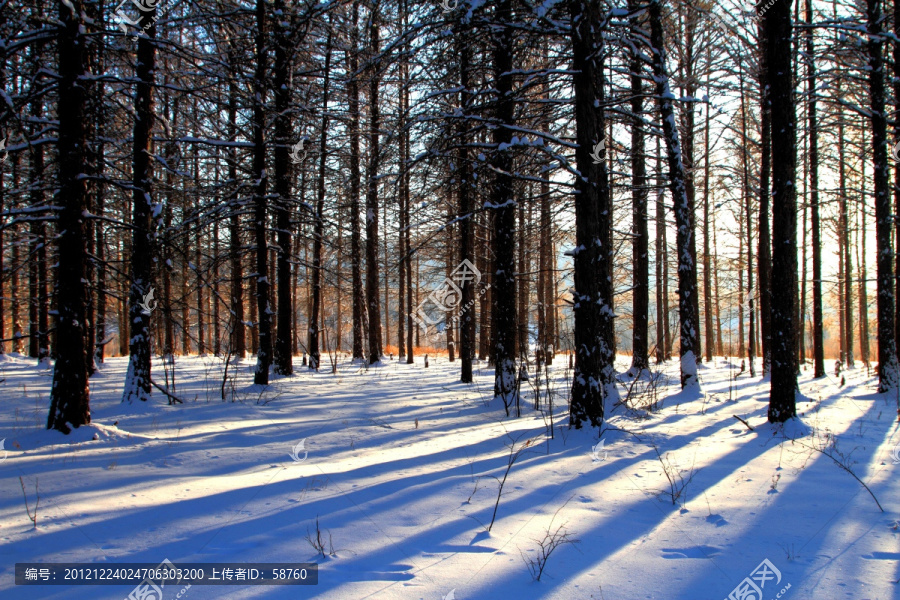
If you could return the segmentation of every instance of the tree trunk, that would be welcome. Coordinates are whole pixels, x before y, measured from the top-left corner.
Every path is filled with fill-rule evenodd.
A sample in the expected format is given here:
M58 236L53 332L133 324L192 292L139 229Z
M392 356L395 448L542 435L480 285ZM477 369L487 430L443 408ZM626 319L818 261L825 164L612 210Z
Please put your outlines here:
M746 204L742 202L740 210L740 215L738 241L738 260L737 264L738 286L738 355L742 357L746 355L745 334L745 316L746 304L745 300L746 296L744 286L744 246L746 238L744 234L745 224L749 218L746 212Z
M254 276L256 281L256 295L258 316L257 331L258 340L257 361L254 376L254 385L268 385L270 367L272 358L271 313L269 302L270 286L268 275L267 204L267 183L265 135L265 107L267 64L267 47L266 0L257 0L256 11L257 24L256 47L257 66L254 81L253 148L253 176L255 181L254 200L254 225L256 248L256 272Z
M696 363L702 361L702 350L700 324L699 293L697 282L696 219L694 146L695 124L694 103L690 102L684 104L680 113L683 118L684 130L681 157L685 195L687 201L685 212L690 215L691 226L683 247L679 246L679 255L687 251L692 269L692 290L686 299L693 304L691 311L693 315L692 327L693 332L690 337L692 357ZM684 34L681 51L684 57L685 76L682 83L685 96L692 98L696 97L696 80L693 72L695 67L694 42L696 24L689 11L685 18ZM684 255L679 260L689 260ZM679 273L681 267L679 262Z
M528 307L529 289L528 280L530 269L527 265L527 250L528 233L525 216L526 199L531 200L530 182L521 182L524 198L517 203L518 229L517 250L516 287L517 316L516 339L517 355L520 361L527 361L528 351Z
M612 205L605 153L599 145L605 138L605 101L604 44L599 3L595 0L570 0L569 7L572 25L574 102L576 127L576 164L579 175L575 177L575 229L573 309L574 321L575 369L571 393L570 418L572 426L580 429L586 420L593 427L601 427L604 417L604 399L615 393L612 339L614 335L612 274L609 270L609 257L612 253ZM599 159L592 159L592 150Z
M857 250L857 262L859 266L858 283L860 358L867 370L870 364L870 357L868 321L867 275L866 260L865 262L866 250L865 204L866 193L865 188L865 165L864 160L861 164L861 192L860 196L863 201L859 203L859 209L856 213Z
M291 262L292 238L290 205L292 190L292 181L289 157L289 146L293 146L293 119L291 109L292 67L291 54L292 50L290 25L285 19L274 19L274 40L275 52L273 82L275 111L274 124L274 158L275 224L277 232L276 269L277 287L277 326L274 347L274 373L287 377L293 373L292 352L293 324L292 315ZM326 103L331 50L329 37L325 70L325 87ZM276 14L282 14L285 9L285 0L275 0L274 7Z
M404 237L405 259L406 293L406 349L407 354L406 359L407 364L414 364L414 346L413 341L414 329L412 312L413 308L412 260L411 237L411 227L410 212L411 208L410 193L410 175L408 169L404 168L401 191L403 198L404 211L403 218L405 232ZM410 159L410 149L409 130L404 131L405 140L403 154L404 165L409 165ZM410 107L409 100L409 87L405 86L403 96L403 102L407 115ZM404 26L408 25L408 14L406 10L406 1L404 0ZM408 65L404 62L406 69L404 73L407 83L409 79Z
M808 114L810 201L813 270L812 278L813 300L813 344L814 378L825 377L824 356L824 342L821 243L821 225L819 211L819 195L818 166L819 162L818 145L817 94L814 36L814 31L811 27L806 32L807 92L809 98L807 110ZM805 21L811 25L813 16L811 0L805 0Z
M123 395L123 402L145 401L151 398L151 366L150 315L144 313L140 305L151 291L152 239L152 188L151 139L154 120L153 101L153 90L155 74L155 23L138 39L136 74L137 78L136 105L133 139L133 168L131 274L128 314L130 325L129 364ZM154 19L157 13L156 9L144 15L145 19Z
M539 368L543 364L551 364L553 354L550 331L552 325L550 311L551 281L553 276L551 271L552 221L550 209L550 191L549 170L545 170L540 176L541 182L539 204L539 223L537 305L538 310L537 335L537 346L538 350L536 363ZM550 70L549 44L544 42L542 49L542 66ZM541 83L541 96L544 101L550 101L550 87L546 76ZM544 163L544 168L548 169L549 161Z
M407 355L406 360L407 364L414 364L414 332L418 340L418 328L414 327L412 315L413 298L412 267L411 233L410 210L410 196L409 175L407 172L403 188L404 193L405 215L405 222L406 230L405 237L406 259L406 274L407 282L406 286L407 300L407 307L411 309L407 311L407 325L406 329L407 335ZM409 151L409 145L407 142L405 150L406 152L405 159L408 164L410 158ZM417 292L418 288L416 288L416 300L417 298Z
M744 210L747 230L747 291L746 296L749 321L748 346L748 359L750 376L755 377L756 334L755 329L755 314L753 298L753 279L754 263L753 258L752 213L749 177L749 160L747 154L747 130L746 126L747 116L746 97L744 93L744 84L743 69L741 65L740 85L741 107L741 127L743 140L741 157L743 176L742 194L745 204ZM740 301L744 306L744 298L740 297Z
M491 312L493 293L492 287L488 287L487 292L481 295L479 311L480 326L479 331L479 360L488 360L493 364L493 356L490 351ZM478 267L487 281L486 285L492 285L494 278L490 266L490 261L487 255L487 248L491 247L490 233L493 216L491 212L483 211L479 223L483 238L479 246L481 250L478 254Z
M63 208L58 213L59 234L57 239L59 268L57 279L58 304L57 339L59 350L54 370L47 427L69 434L70 425L77 427L91 422L85 340L85 263L84 214L87 204L85 180L81 175L87 171L85 155L84 107L91 79L85 67L86 24L82 17L84 9L82 0L59 4L58 56L59 90L58 114L59 120L58 152L60 189L55 202Z
M894 249L891 243L892 209L889 191L886 139L886 127L883 68L881 28L882 17L880 0L867 0L867 17L870 108L870 116L872 127L877 263L878 354L879 392L886 393L896 390L900 380L895 333Z
M212 324L214 336L213 343L213 352L215 356L221 356L220 318L219 305L220 294L219 281L219 258L220 254L219 243L219 220L215 220L213 227L213 255L215 258L213 262L213 280L212 297L213 309ZM217 172L218 170L218 159L217 161Z
M900 251L895 251L895 276L896 284L894 300L895 306L895 346L900 338ZM900 44L894 43L893 47L894 85L894 95L895 111L900 110ZM900 214L900 161L895 161L894 170L894 195L896 214ZM900 37L900 2L894 0L893 5L894 10L893 21L893 31L895 38ZM861 347L861 351L865 356L864 360L867 367L869 350L868 345L868 325L866 316L865 350ZM900 218L896 218L895 223L895 243L900 245ZM900 141L900 120L894 119L894 139ZM866 279L864 274L861 283L861 294L865 294ZM863 273L865 273L864 260L859 262ZM865 243L865 227L862 227L863 234L863 247ZM861 311L861 329L864 314ZM861 336L861 345L864 340Z
M230 305L232 328L232 352L242 359L246 353L246 343L243 298L243 270L239 212L241 208L237 200L238 191L236 187L237 177L237 150L233 147L229 149L228 179L234 187L230 201L230 219L229 228L230 242L231 284ZM237 120L237 100L238 86L235 69L237 60L231 48L229 54L229 62L228 131L229 140L234 144L237 140L238 131Z
M166 191L166 205L163 209L164 213L163 220L163 245L161 249L163 261L161 268L163 280L163 286L161 303L163 312L164 328L162 355L167 360L172 360L174 355L174 344L175 334L174 329L172 284L174 255L172 251L173 244L171 235L173 211L172 206L173 200L171 191ZM166 187L170 189L169 176L167 171L166 176ZM164 114L168 116L167 101L163 108Z
M791 39L792 27L789 3L776 3L764 14L766 64L765 81L768 86L771 106L771 137L780 141L772 146L772 209L773 213L771 325L772 343L771 390L768 418L769 422L783 422L796 415L796 401L797 381L795 339L797 258L796 247L796 123L794 111L793 82L791 70Z
M839 359L842 364L846 364L847 352L847 331L844 287L843 283L845 278L845 259L842 215L839 211L835 224L835 231L837 239L838 268L837 283L840 352ZM840 205L842 198L846 197L847 192L846 181L846 156L844 138L844 117L843 112L839 107L837 111L838 135L838 204ZM840 82L837 86L838 97L842 98Z
M713 325L713 315L714 311L712 291L712 262L710 240L710 230L715 228L715 222L710 220L710 195L709 191L710 169L710 112L712 107L708 104L705 108L704 131L704 185L703 189L704 215L703 243L704 247L703 259L704 277L705 336L707 362L712 363L715 345L715 331ZM710 50L707 50L707 61L710 61ZM710 90L709 74L707 80L707 89Z
M759 39L760 49L758 74L760 90L760 190L758 227L759 243L757 254L760 296L760 319L763 357L762 372L764 376L771 372L772 321L771 311L772 297L772 264L770 220L770 186L772 147L771 109L769 98L770 91L765 80L768 58L765 51L765 33L760 25L759 30Z
M359 44L358 21L359 1L355 0L352 5L351 48L345 54L348 63L349 79L347 83L348 97L348 109L350 121L349 134L349 167L350 171L349 184L350 207L351 244L352 316L352 359L360 359L364 357L363 341L364 297L361 266L362 258L360 222L360 122L358 70L358 58Z
M379 214L378 195L380 156L380 119L379 96L381 62L380 55L380 30L378 13L371 14L370 37L372 62L371 66L369 98L369 151L368 188L366 202L366 298L368 313L369 334L368 339L368 363L375 363L381 360L382 350L381 313L379 295L378 232L378 218Z
M515 117L515 101L512 94L513 84L513 58L515 35L512 25L512 0L498 0L495 11L496 24L491 34L493 77L496 93L494 117L499 126L493 129L492 141L495 148L492 161L494 173L489 204L493 220L492 243L493 257L491 353L495 363L494 397L502 399L508 415L516 393L515 337L517 320L515 298L516 201L513 188L513 149L508 147L513 135L511 127Z
M684 169L672 102L674 97L670 90L665 61L665 51L659 1L652 0L649 4L653 70L660 107L670 173L670 189L673 195L677 232L679 295L681 380L682 387L698 385L696 348L699 348L699 335L696 310L697 279L694 244L695 228L693 209L685 185Z
M724 354L724 350L722 334L722 326L720 300L721 298L719 291L719 272L717 236L716 229L714 226L713 229L714 266L715 309L716 327L716 353L722 357ZM714 209L713 221L715 222L716 218Z
M460 263L467 261L475 265L473 230L473 195L468 145L470 139L468 121L464 119L461 124L460 142L457 157L458 164L457 171L459 190L459 219ZM476 322L475 287L471 281L466 280L462 282L461 306L465 307L460 315L460 335L461 383L473 383L473 359L475 355L475 326ZM459 100L462 113L467 115L471 103L470 82L470 52L466 31L461 24L456 35L459 58L460 96Z
M407 154L410 141L409 128L409 63L408 59L409 45L404 45L400 61L399 86L399 133L398 164L400 176L397 199L398 207L398 324L397 330L398 350L398 362L402 360L406 353L406 324L413 307L407 304L406 281L406 273L409 268L409 251L405 243L405 235L407 227L409 188ZM408 26L408 12L406 0L400 0L399 5L401 24L405 31Z
M21 332L19 295L13 293L11 301L11 317L12 335L14 339L12 343L12 352L17 353L21 353L22 349L20 340ZM19 269L14 269L11 274L10 288L14 289L19 289ZM12 244L12 264L19 264L20 255L19 244ZM14 185L18 183L14 174L13 181Z
M44 277L39 276L39 267L46 264L39 255L45 245L45 226L43 220L36 220L31 223L30 227L31 241L29 249L29 303L29 356L42 361L45 356L42 350L47 347L43 342L45 332L38 323L44 319L38 315L43 312L43 300L45 292L40 289ZM33 209L42 210L44 203L43 181L44 177L44 148L42 144L37 144L31 157L30 176L32 183L30 193L30 202ZM43 114L41 100L37 95L32 102L31 109L32 116L39 117ZM32 133L37 134L36 130Z
M631 109L632 117L631 132L632 194L632 232L633 300L632 369L638 377L641 371L649 367L648 349L649 299L649 248L647 218L647 204L648 194L645 159L645 135L643 121L642 57L635 47L630 57ZM642 26L640 17L633 17L630 25L637 39ZM629 11L635 11L638 6L637 0L629 0Z
M206 347L205 338L207 329L205 315L205 299L203 291L204 285L202 274L202 253L203 243L202 228L197 227L196 237L195 260L197 315L197 325L198 333L197 337L198 355L202 356L206 354Z
M445 271L447 278L451 278L454 271L454 229L452 223L455 217L452 202L449 202L446 216L448 224L446 228ZM453 307L445 314L446 320L446 339L448 354L448 362L454 362L456 354L454 334L455 323L458 317L457 313L458 305Z
M842 239L841 247L843 251L843 269L844 279L838 284L843 286L845 332L846 340L846 355L845 368L854 368L853 314L852 289L852 267L850 243L848 202L846 194L842 194L840 200L840 229L839 234Z
M382 228L385 233L385 241L382 245L382 266L384 289L384 293L383 316L382 314L384 332L383 337L383 341L390 342L391 335L390 318L390 275L387 238L388 226L388 202L383 203L384 209L382 212Z
M325 185L327 154L328 112L330 78L331 48L332 39L330 31L326 43L326 51L323 87L323 100L321 133L319 145L319 168L313 244L312 287L312 304L308 324L308 337L309 369L317 371L320 367L319 326L319 321L322 302L322 276L323 254Z

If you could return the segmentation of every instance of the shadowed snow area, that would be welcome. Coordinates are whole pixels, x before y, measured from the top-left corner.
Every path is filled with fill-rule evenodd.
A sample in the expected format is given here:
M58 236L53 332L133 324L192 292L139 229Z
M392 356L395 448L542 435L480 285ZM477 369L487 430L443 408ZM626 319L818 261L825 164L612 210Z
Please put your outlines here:
M552 439L544 385L541 390L543 413L534 410L534 376L523 384L522 416L506 418L501 402L491 402L494 369L477 362L475 384L458 384L459 364L432 355L429 368L390 361L368 368L342 357L336 373L312 373L297 364L295 376L275 379L267 389L252 386L252 361L241 362L221 401L223 361L212 357L178 358L168 372L169 390L185 402L171 406L157 389L146 406L120 404L127 358L112 358L91 381L93 423L67 436L45 430L52 371L27 359L9 355L0 364L0 459L0 596L5 599L125 599L135 586L15 586L16 562L153 563L318 562L318 586L191 586L181 599L487 599L723 600L767 559L780 577L764 580L763 599L784 599L883 600L900 597L900 464L896 464L897 399L876 394L876 379L862 367L845 371L846 385L802 373L797 422L775 427L766 422L769 381L737 374L740 358L699 365L701 390L680 391L677 359L633 382L625 373L629 359L620 356L620 395L628 403L609 407L604 431L567 429L566 398L572 381L565 356L559 356L549 374L554 404ZM558 540L537 582L530 573L554 532ZM317 519L325 545L323 556L306 539L315 536ZM488 531L503 476L507 475L492 529ZM162 385L167 376L157 360L153 379ZM35 527L25 509L35 510L35 485L39 500ZM174 598L182 590L167 585L163 600ZM855 476L871 489L884 511Z

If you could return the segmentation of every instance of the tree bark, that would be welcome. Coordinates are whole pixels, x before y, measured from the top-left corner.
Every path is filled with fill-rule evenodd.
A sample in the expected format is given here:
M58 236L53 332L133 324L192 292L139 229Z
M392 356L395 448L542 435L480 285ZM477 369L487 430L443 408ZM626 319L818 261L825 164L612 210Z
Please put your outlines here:
M870 118L872 127L877 263L878 352L879 392L886 393L896 390L900 382L900 366L898 362L895 332L894 249L891 242L892 211L888 180L886 124L884 92L884 63L882 55L881 0L867 0L868 63L869 69Z
M59 119L59 136L58 140L60 189L56 201L62 207L59 216L57 292L58 296L57 339L59 350L54 369L47 428L69 433L71 425L77 427L91 422L85 340L85 261L84 214L87 204L85 180L81 175L87 171L85 151L84 110L91 79L85 65L86 30L90 27L83 19L83 0L71 0L59 5L58 55L59 91L58 115Z
M694 350L699 347L699 335L696 310L697 276L696 270L695 229L693 207L686 190L684 168L674 114L673 101L674 97L670 89L665 61L666 56L659 1L653 0L649 3L653 70L667 150L668 165L670 170L670 187L673 197L677 230L676 241L678 256L681 382L683 387L699 385L697 377L697 357Z
M848 200L846 194L842 194L840 200L840 229L839 234L842 239L841 246L843 253L843 280L838 284L843 286L845 334L846 341L845 368L854 368L853 314L852 281L852 267L850 242Z
M153 88L155 80L155 25L151 25L138 40L136 73L137 79L136 106L133 139L133 169L131 272L128 313L130 325L129 363L122 402L145 401L151 398L151 362L150 315L144 314L140 306L151 287L152 243L152 195L151 136L155 116L153 106ZM154 19L157 13L156 9L143 15L145 19Z
M810 178L810 200L813 268L813 334L814 378L825 377L824 356L824 338L822 290L821 229L819 210L818 177L818 129L814 34L814 30L810 27L806 33L807 85L807 92L809 96L808 109L809 160ZM811 0L805 0L805 19L808 24L812 24L812 11Z
M530 199L530 182L521 182L520 185L525 188L522 194L526 197L517 203L518 228L517 251L516 286L517 315L516 338L517 356L520 361L527 361L528 349L528 323L529 273L527 248L528 244L525 210L526 198Z
M847 354L847 329L845 305L846 301L844 284L845 276L845 257L843 227L843 215L840 211L835 222L835 232L837 239L838 268L837 279L837 291L839 326L839 338L840 348L839 359L842 364L846 364ZM846 156L844 134L844 115L840 106L837 111L838 137L838 205L846 197L847 191ZM837 86L838 97L843 99L840 82Z
M205 337L206 333L205 308L205 298L203 292L203 284L201 263L202 259L203 237L200 229L198 226L196 237L195 262L197 313L197 322L198 334L197 338L198 348L198 353L201 357L206 354L206 349Z
M446 228L445 271L445 276L449 279L454 271L454 264L455 254L453 246L455 234L452 222L455 217L452 201L448 206L446 216L448 224ZM458 304L445 314L446 320L446 326L445 330L448 355L448 362L455 362L456 352L454 334L455 323L457 319Z
M791 67L791 38L792 28L789 2L776 3L764 14L766 64L765 81L768 87L771 106L771 137L780 141L772 146L772 195L773 229L771 328L772 339L771 358L771 392L768 413L768 422L783 422L796 415L797 378L795 340L797 258L796 247L796 121L794 111L793 82Z
M402 360L406 354L406 325L413 307L407 304L406 273L409 268L409 250L406 246L405 237L407 227L409 190L407 154L410 141L409 128L409 62L408 58L409 46L404 44L399 70L400 87L399 94L399 146L398 150L399 186L397 198L398 209L398 326L397 330L398 350L398 362ZM399 1L400 20L405 31L408 26L408 9L406 0Z
M490 286L485 294L481 295L479 311L479 360L488 360L489 364L493 364L493 355L490 349L491 326L490 328L493 291ZM487 255L487 249L491 247L491 224L493 220L493 214L488 211L483 211L479 223L483 238L479 246L481 250L478 254L478 267L487 281L486 285L492 285L494 277L491 269L490 260Z
M292 69L291 51L291 30L287 20L276 18L274 22L274 41L275 51L273 81L275 111L274 124L274 190L275 194L274 207L277 236L276 263L277 293L276 299L277 323L274 347L274 373L287 377L293 373L292 352L293 324L292 315L291 264L292 238L290 202L292 191L292 181L289 157L289 146L293 146L293 119L291 109ZM325 79L326 111L327 107L327 90L331 52L330 35L326 53ZM275 13L281 15L285 10L285 0L274 0Z
M405 317L406 323L406 364L414 364L414 346L413 342L414 328L412 312L413 308L412 260L410 212L411 208L410 193L410 175L408 169L404 168L401 191L403 199L404 209L403 219L404 225L405 268L406 286L406 305L407 309ZM404 131L405 139L403 156L404 166L409 165L410 159L410 148L409 131ZM407 85L404 89L403 100L406 113L409 114L410 103L409 88ZM408 13L406 9L406 0L404 0L404 27L408 26ZM404 62L406 69L404 73L408 84L409 79L408 64ZM419 331L415 327L417 336Z
M254 275L256 283L256 296L258 316L257 331L258 342L257 355L257 362L254 374L254 385L268 385L270 367L272 359L271 313L269 301L270 287L268 275L267 204L267 184L265 128L265 107L267 64L267 43L266 0L257 0L256 11L257 26L256 43L256 70L253 84L254 90L253 127L253 176L255 181L254 200L254 227L256 247L256 271Z
M468 145L470 138L468 120L463 118L460 127L457 174L459 190L459 219L460 263L466 260L475 265L473 231L473 195ZM473 359L475 355L475 326L476 322L475 301L475 287L471 281L465 279L462 283L461 305L466 308L460 313L460 335L461 383L473 383ZM456 35L459 57L460 96L459 100L461 109L464 115L468 113L472 95L469 91L470 84L470 53L466 30L461 25Z
M648 348L649 304L649 248L647 218L648 193L645 158L645 136L643 120L642 58L636 48L630 55L631 111L632 115L631 130L632 194L632 234L633 300L632 369L638 377L641 371L649 367ZM640 17L632 17L630 26L634 32L635 38L639 37L642 25ZM638 7L638 0L629 0L629 11L636 11Z
M34 220L30 226L31 242L29 250L30 257L29 266L29 356L41 362L48 356L46 338L46 278L46 228L43 220ZM38 210L43 210L45 201L43 189L45 172L44 157L44 148L42 144L37 144L31 157L30 174L31 181L30 200L31 207ZM31 104L31 115L40 118L43 113L42 101L36 94Z
M895 309L895 347L900 339L900 251L895 251L895 269L894 273L896 283L894 299ZM894 43L893 47L894 85L894 95L895 111L900 110L900 44ZM900 161L896 161L894 167L894 195L896 214L900 214ZM900 2L894 0L893 5L893 31L895 38L900 37ZM862 318L866 318L865 348L860 347L867 368L869 364L868 331L868 320L861 307L861 329L863 325ZM861 297L865 294L865 260L859 262L863 275L860 283ZM895 144L900 141L900 119L894 119L894 134ZM900 246L900 218L895 218L895 243ZM862 227L863 245L865 245L865 227ZM861 344L865 341L861 335Z
M860 353L860 359L868 370L870 363L869 331L868 318L867 277L867 268L865 263L867 234L865 224L865 201L859 203L856 227L858 241L857 246L857 263L859 267L858 286ZM866 195L865 186L865 166L864 161L861 165L861 198L865 199Z
M242 359L246 353L246 344L243 297L243 274L240 214L241 207L238 202L237 175L237 150L232 146L228 151L228 178L232 188L232 196L229 202L230 218L229 228L230 244L231 281L230 306L232 329L231 351ZM229 40L228 62L229 66L228 99L228 134L230 142L235 143L238 135L237 116L237 103L238 83L236 77L237 59L233 50L233 41Z
M710 220L710 195L709 191L710 169L710 115L711 105L707 104L705 112L704 125L704 184L703 188L704 216L703 242L704 248L703 257L704 283L705 331L706 355L707 362L712 363L715 345L715 331L713 325L713 319L714 307L713 302L712 261L710 241L710 230L715 228L715 222ZM709 63L711 50L707 50L707 60ZM708 73L707 80L707 89L710 94L710 89Z
M740 83L741 109L741 128L743 140L741 158L743 175L742 190L747 233L746 241L747 245L747 291L746 296L749 321L748 344L748 350L747 355L748 359L750 376L755 377L756 334L755 329L755 314L753 298L753 277L754 265L753 256L752 213L749 174L749 160L747 154L747 117L746 96L744 92L744 84L743 69L741 65ZM740 297L741 307L744 307L744 297Z
M604 400L615 393L612 339L614 335L613 291L609 257L612 253L612 226L613 212L605 150L600 150L600 160L592 159L591 152L605 137L605 100L604 45L599 1L595 0L570 0L569 8L572 26L574 107L575 111L576 137L575 218L574 280L573 299L575 363L570 406L570 421L574 427L581 428L586 420L593 427L601 427L604 417Z
M762 372L764 376L771 372L772 321L771 311L772 297L772 261L770 219L770 187L772 148L771 108L769 98L770 91L766 81L767 63L768 59L765 49L765 33L760 25L759 30L759 39L760 49L758 74L760 90L760 163L759 216L758 221L759 243L757 254L760 295L760 320L763 357Z
M379 203L378 194L380 156L380 119L379 96L381 60L379 55L380 51L380 29L377 8L371 15L370 36L372 64L370 65L369 112L369 153L368 188L366 202L366 298L368 313L369 334L368 339L368 363L375 363L381 360L382 351L381 312L379 296L378 232Z
M695 362L702 362L702 350L700 324L699 296L699 288L697 284L696 219L694 145L695 133L695 115L693 102L686 102L680 112L683 119L684 133L681 156L685 194L687 201L686 209L692 222L690 234L685 240L686 246L679 249L679 254L688 251L693 271L693 291L687 299L693 303L691 311L694 315L692 326L694 330L690 340L692 344L691 351ZM688 11L685 15L683 45L685 76L683 80L683 90L686 97L692 98L696 97L696 82L694 74L695 62L695 22L692 13ZM679 273L681 267L679 262Z
M498 0L495 12L495 23L491 35L493 78L496 95L492 141L495 148L492 159L494 174L488 206L492 209L493 224L491 246L493 250L491 325L491 352L495 367L494 397L502 399L507 413L515 400L516 389L515 340L517 318L515 301L516 283L515 279L516 203L512 177L513 149L508 147L513 135L511 127L514 123L515 101L512 94L513 84L513 58L515 35L512 25L512 0Z
M319 323L322 300L322 276L323 254L325 185L327 154L327 140L329 119L328 112L330 78L331 50L332 39L330 29L326 44L325 68L323 86L323 99L321 135L319 145L319 168L313 244L312 287L312 303L308 325L308 337L309 369L314 370L320 369Z
M352 359L360 359L364 357L363 341L364 297L361 266L362 258L360 218L360 124L358 55L359 47L358 16L360 1L356 0L352 4L351 48L345 53L348 65L349 79L347 84L348 96L348 109L350 121L349 132L349 162L350 174L349 183L350 205L351 242L352 316Z

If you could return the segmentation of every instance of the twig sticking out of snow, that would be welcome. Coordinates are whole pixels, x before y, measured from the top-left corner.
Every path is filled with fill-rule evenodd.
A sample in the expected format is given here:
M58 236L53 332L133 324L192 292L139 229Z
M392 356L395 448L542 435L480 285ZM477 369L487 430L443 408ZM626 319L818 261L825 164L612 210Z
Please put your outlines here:
M526 557L520 550L520 553L530 572L534 581L540 581L542 574L551 555L558 547L567 544L577 544L581 540L570 538L570 533L565 528L565 522L553 530L553 524L560 510L566 506L571 498L571 497L555 513L542 540L533 540L539 545L539 552L535 558Z
M35 480L35 492L36 496L35 509L34 514L32 515L29 508L23 478L19 476L20 483L22 488L24 500L25 502L26 512L29 518L33 523L33 528L36 529L37 514L38 514L39 499L38 482L37 477Z
M487 529L490 532L495 520L504 485L508 475L512 467L521 455L522 452L532 445L533 439L528 439L523 445L516 449L515 442L510 446L510 452L508 458L508 464L502 480L500 482L497 499L495 505L491 521Z
M324 536L322 530L320 529L318 515L316 516L316 529L315 536L312 535L308 528L306 538L309 544L324 558L326 555L326 547L324 543ZM330 531L327 531L329 540L329 550L328 554L334 556L335 552L333 546L332 536L331 536Z
M792 439L791 441L828 457L840 468L848 473L862 485L870 495L876 503L881 512L885 512L877 498L867 484L860 479L850 467L850 459L849 455L845 455L837 449L837 442L834 435L828 436L826 433L826 440L831 440L825 442L822 446L816 444L814 439L813 445L807 444L797 439Z
M168 397L172 401L169 403L176 403L183 404L182 400L176 396L172 394L151 379L151 384Z
M741 422L751 431L755 431L753 427L748 424L747 421L736 415L731 415L735 418Z

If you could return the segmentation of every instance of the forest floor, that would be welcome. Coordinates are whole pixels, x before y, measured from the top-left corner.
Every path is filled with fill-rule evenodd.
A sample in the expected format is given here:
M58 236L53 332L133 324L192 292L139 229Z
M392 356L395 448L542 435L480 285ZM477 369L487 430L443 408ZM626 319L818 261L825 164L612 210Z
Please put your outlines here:
M500 401L489 403L494 372L479 362L474 385L458 384L458 364L432 356L430 368L391 361L369 368L342 359L336 374L297 367L295 376L275 379L266 392L252 385L251 361L241 363L227 402L220 401L222 361L211 357L177 358L175 393L186 402L170 406L158 391L146 406L120 404L127 359L113 357L91 381L93 423L67 436L44 430L52 372L18 356L5 356L0 363L0 460L0 597L7 599L62 598L122 599L134 585L15 586L13 565L26 562L143 563L318 562L318 586L166 586L164 600L279 598L468 600L505 598L721 600L738 588L762 584L762 600L887 600L900 597L900 472L897 399L876 394L876 380L861 367L846 372L844 387L833 376L815 381L807 368L801 379L800 420L783 427L767 424L768 380L743 374L733 381L739 360L719 358L700 369L702 391L681 392L676 360L632 388L628 406L611 407L600 448L596 429L568 430L566 413L558 408L550 439L549 415L532 410L533 390L528 381L521 418L506 418ZM565 357L558 357L550 379L557 404L570 383ZM529 571L554 535L557 542L538 582ZM493 527L487 531L513 448L518 453L506 476ZM318 521L325 547L323 556L310 545ZM165 380L161 364L154 363L154 380ZM623 374L623 399L631 381ZM884 512L854 475L874 493Z

